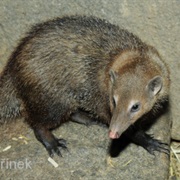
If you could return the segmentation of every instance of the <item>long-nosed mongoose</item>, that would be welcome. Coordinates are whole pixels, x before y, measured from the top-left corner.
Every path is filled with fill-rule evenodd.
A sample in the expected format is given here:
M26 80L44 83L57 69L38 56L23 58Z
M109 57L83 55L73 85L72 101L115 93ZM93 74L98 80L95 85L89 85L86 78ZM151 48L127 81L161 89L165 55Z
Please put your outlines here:
M34 26L28 34L22 40L16 49L12 54L0 78L0 122L2 123L23 113L26 121L34 131L36 137L45 147L52 157L55 153L61 155L59 147L66 147L63 139L57 139L50 131L71 119L75 121L83 121L83 119L96 119L109 125L109 137L113 139L119 138L130 126L153 109L157 109L159 103L167 100L169 88L169 73L167 68L155 48L149 46L141 41L138 37L127 31L98 18L81 16L71 16L56 19ZM145 148L152 154L154 150L163 151L167 149L158 141L143 133L137 133L135 141Z

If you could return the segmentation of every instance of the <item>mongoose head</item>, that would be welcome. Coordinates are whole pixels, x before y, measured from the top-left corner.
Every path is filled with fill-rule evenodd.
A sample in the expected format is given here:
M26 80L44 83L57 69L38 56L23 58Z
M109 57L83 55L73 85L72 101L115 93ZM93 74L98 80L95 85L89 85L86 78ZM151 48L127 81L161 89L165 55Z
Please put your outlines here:
M123 63L122 61L120 67L117 62L112 67L109 73L110 75L110 106L112 114L109 130L109 138L114 139L119 138L123 132L145 114L150 111L158 100L162 98L166 91L166 83L162 75L161 68L154 64L150 57L142 57L131 53L130 55L125 54L124 60L127 59Z

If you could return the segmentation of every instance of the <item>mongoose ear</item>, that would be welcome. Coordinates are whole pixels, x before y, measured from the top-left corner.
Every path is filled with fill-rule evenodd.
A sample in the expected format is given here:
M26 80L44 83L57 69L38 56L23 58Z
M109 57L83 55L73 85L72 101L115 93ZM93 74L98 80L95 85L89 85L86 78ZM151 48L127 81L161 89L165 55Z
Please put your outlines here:
M116 79L117 79L117 74L114 70L110 70L109 73L111 82L113 83L111 84L114 84Z
M155 96L156 95L161 91L163 84L162 77L158 76L155 76L155 77L151 79L148 83L147 88L148 92L151 96Z

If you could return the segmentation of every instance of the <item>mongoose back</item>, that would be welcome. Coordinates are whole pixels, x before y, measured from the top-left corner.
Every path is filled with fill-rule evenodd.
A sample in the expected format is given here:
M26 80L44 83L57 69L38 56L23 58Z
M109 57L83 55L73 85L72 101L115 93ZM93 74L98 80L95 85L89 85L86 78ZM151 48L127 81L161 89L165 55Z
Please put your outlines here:
M45 147L52 157L55 153L61 156L60 147L66 148L65 140L56 138L51 132L51 130L70 120L81 122L85 119L95 119L109 125L109 138L114 139L119 138L127 129L139 119L144 116L154 108L157 109L160 103L167 100L169 88L169 71L156 50L156 49L142 42L138 37L127 31L98 18L82 16L70 16L68 17L59 18L41 24L35 25L20 43L10 57L8 62L0 77L0 123L5 122L20 115L24 116L25 120L34 131L36 137ZM167 148L159 141L151 138L146 134L137 133L136 142L145 148L152 154L154 150L166 152Z

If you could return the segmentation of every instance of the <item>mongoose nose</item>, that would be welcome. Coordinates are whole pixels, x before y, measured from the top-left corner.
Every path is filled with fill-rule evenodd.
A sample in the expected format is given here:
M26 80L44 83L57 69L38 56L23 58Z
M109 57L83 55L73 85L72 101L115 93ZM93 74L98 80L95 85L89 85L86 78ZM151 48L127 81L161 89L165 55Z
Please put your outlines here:
M114 132L110 130L109 134L109 138L114 139L120 138L119 137L119 133L118 132Z

